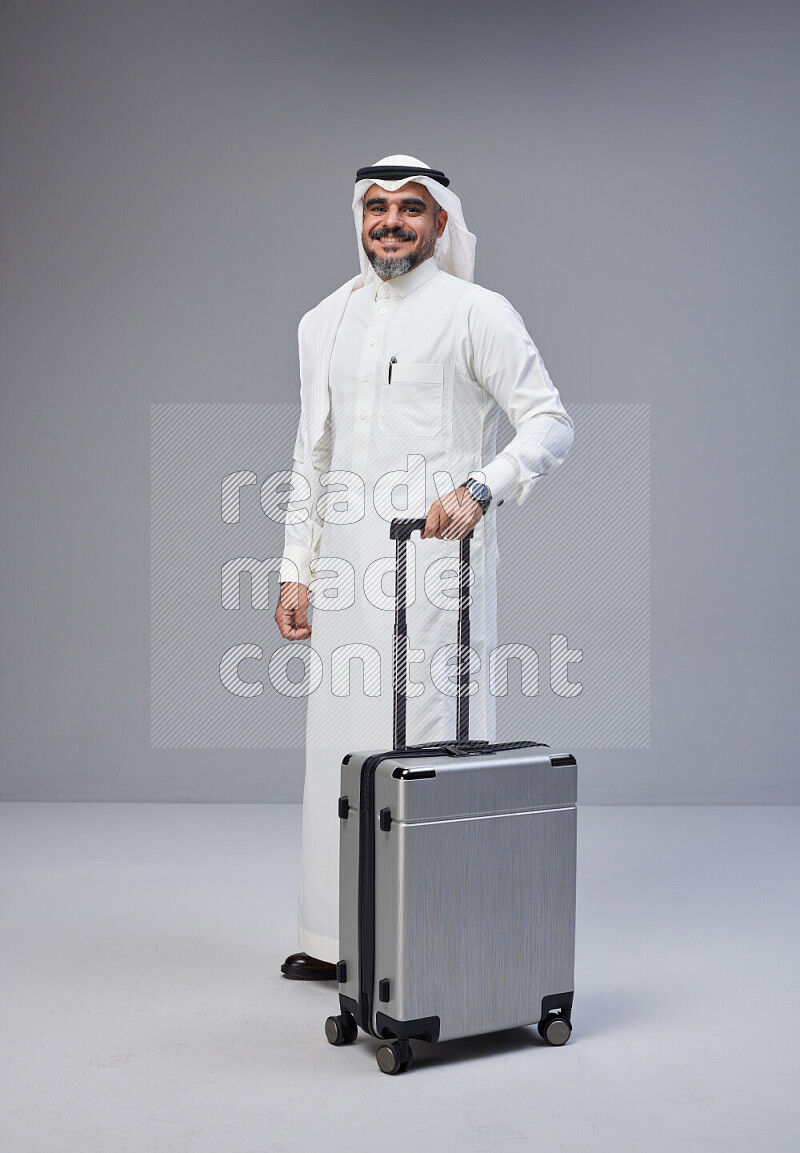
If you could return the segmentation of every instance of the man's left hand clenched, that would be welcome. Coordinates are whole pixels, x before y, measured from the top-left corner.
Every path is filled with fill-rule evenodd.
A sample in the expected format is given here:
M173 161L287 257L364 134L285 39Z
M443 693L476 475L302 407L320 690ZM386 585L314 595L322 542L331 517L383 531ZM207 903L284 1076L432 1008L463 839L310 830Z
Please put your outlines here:
M432 503L426 517L425 527L421 534L422 538L434 537L438 539L461 540L480 520L483 515L482 505L462 486Z

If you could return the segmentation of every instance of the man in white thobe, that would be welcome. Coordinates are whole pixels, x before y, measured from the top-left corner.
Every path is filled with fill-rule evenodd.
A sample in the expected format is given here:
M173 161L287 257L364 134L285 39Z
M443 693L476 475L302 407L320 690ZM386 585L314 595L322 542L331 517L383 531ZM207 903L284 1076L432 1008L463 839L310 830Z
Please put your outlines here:
M503 297L473 284L474 238L465 225L460 203L444 174L409 156L390 156L357 174L353 205L362 271L304 317L300 324L301 416L294 453L292 498L280 574L281 591L275 619L286 640L309 641L308 606L313 608L313 640L304 654L308 695L301 888L298 909L298 952L281 966L285 976L297 979L334 979L338 950L338 798L341 761L349 751L389 749L392 735L392 650L395 548L388 525L394 517L427 518L424 532L408 546L408 733L410 742L452 739L455 733L454 647L459 540L471 530L471 737L495 740L494 698L489 691L489 655L496 645L497 508L512 497L520 505L540 478L563 461L573 440L572 423L520 317ZM502 409L517 433L502 453L496 453L496 430Z

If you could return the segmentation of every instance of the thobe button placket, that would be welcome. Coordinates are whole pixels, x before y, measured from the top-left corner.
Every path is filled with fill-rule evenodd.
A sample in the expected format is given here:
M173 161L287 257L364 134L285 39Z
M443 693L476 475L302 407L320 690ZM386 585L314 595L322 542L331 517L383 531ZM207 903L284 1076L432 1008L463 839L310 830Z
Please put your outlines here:
M393 292L387 288L379 286L375 292L371 324L365 334L357 374L358 386L354 411L355 426L351 461L354 472L364 476L368 467L371 426L369 422L376 402L375 390L377 382L382 379L383 366L378 364L378 351L385 333L389 317L396 302Z

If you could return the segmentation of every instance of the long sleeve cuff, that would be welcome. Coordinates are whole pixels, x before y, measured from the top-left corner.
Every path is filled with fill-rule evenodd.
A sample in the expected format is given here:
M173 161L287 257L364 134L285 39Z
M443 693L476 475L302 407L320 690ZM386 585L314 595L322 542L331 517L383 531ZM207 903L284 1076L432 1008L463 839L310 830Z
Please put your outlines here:
M309 587L312 579L311 563L316 557L316 553L311 549L294 545L287 545L284 549L280 567L280 582L300 583Z
M493 503L499 507L505 500L519 495L522 485L520 471L516 458L502 451L494 460L486 464L484 468L471 471L468 476L482 481L488 486L492 494Z

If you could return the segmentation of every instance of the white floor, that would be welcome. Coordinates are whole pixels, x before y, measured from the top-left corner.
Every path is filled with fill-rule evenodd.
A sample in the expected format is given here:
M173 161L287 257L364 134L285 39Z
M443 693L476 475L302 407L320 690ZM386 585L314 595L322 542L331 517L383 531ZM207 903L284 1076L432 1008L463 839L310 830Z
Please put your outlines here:
M415 1043L416 1067L398 1078L382 1075L373 1060L377 1042L362 1035L350 1049L332 1049L323 1036L324 1019L336 1006L335 985L289 982L279 976L279 963L295 946L294 909L299 857L299 810L296 806L11 804L0 806L0 875L3 891L0 1149L5 1153L282 1153L298 1150L357 1153L383 1148L615 1153L677 1153L681 1150L771 1153L800 1149L798 1006L798 895L800 810L769 808L589 808L581 810L574 1036L564 1049L547 1048L530 1029L436 1046Z

